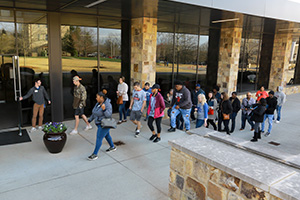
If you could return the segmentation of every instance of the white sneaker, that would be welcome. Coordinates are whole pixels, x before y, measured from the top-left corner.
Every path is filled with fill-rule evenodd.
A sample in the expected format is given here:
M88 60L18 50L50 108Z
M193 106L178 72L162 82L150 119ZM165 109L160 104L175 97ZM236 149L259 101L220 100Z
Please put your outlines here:
M38 130L43 130L43 127L42 126L38 126Z
M281 122L277 120L276 119L275 123L278 124Z
M71 131L70 134L71 135L73 135L78 134L78 130L75 130L75 129Z
M92 127L91 125L87 125L85 129L83 130L85 131L87 131L93 128Z
M34 127L32 127L30 131L31 132L37 131L38 130Z

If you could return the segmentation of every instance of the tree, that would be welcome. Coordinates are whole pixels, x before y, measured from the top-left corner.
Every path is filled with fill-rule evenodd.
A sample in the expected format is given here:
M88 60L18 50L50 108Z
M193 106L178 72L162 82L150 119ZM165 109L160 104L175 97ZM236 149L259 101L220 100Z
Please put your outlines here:
M62 50L71 54L71 56L75 56L77 53L72 35L71 34L74 30L75 28L72 26L69 27L71 28L67 31L62 39Z

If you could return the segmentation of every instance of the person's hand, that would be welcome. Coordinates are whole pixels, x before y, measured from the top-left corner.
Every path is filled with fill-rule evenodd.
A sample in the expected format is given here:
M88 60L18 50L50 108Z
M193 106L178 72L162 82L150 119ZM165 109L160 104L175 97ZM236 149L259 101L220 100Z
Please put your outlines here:
M178 105L174 108L176 109L179 109L180 107Z
M141 111L142 114L143 112L143 110L139 110Z
M48 101L48 104L51 104L51 101Z
M129 109L130 110L133 108L130 106Z
M197 109L199 108L195 108L195 111L199 110Z
M245 112L246 111L249 109L245 108Z
M101 108L104 110L106 109L105 104L102 104Z
M170 95L168 92L167 95L168 99Z
M19 100L22 101L23 99L23 97L19 97Z
M207 126L207 122L205 120L204 125L205 128Z
M119 94L119 91L116 91L117 94Z

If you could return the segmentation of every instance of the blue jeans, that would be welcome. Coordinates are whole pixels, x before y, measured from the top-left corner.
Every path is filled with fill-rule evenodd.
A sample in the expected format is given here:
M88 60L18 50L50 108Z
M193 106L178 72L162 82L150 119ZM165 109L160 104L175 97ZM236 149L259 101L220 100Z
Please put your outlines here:
M231 132L234 132L235 128L235 124L236 120L237 112L233 112L230 114L231 124Z
M121 122L122 118L122 113L124 115L124 119L125 121L127 117L126 112L125 106L127 101L123 101L123 104L119 104L119 119Z
M265 126L265 122L268 117L269 128L268 126L268 132L271 133L272 127L273 122L274 114L265 114L264 117L264 121L262 123L262 129L261 129L264 133Z
M276 107L277 117L277 121L280 121L281 119L281 110L282 106L278 106Z
M204 123L204 120L198 119L196 121L196 128L197 128L201 127Z
M184 121L182 117L181 113L179 113L176 118L176 128L182 130L183 130L183 125ZM171 121L171 116L172 108L169 108L167 112L168 112L168 116L170 117L170 123Z
M242 121L241 128L244 129L245 129L246 123L246 119L251 126L251 129L254 129L254 125L253 121L250 120L251 116L242 112L242 117L241 115Z
M114 147L114 145L111 137L109 133L110 128L102 128L101 125L97 125L98 128L97 133L96 145L94 150L93 154L96 154L97 155L102 144L102 141L104 136L108 143L109 143L110 147Z
M174 105L171 112L171 127L176 128L176 119L177 115L181 113L185 124L185 127L187 131L190 130L190 120L189 120L191 109L175 109L176 106Z

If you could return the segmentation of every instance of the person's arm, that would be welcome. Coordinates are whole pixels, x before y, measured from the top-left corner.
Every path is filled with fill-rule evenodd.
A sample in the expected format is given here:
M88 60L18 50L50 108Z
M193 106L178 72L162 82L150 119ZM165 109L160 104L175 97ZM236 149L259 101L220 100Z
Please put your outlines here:
M245 104L245 99L243 99L241 105L241 109L244 110L245 109L244 102Z
M239 99L237 99L238 107L237 106L238 110L238 112L241 108L241 103Z
M124 89L122 95L125 95L128 91L128 86L125 82L124 87Z
M27 99L28 98L33 94L34 88L31 88L27 93L25 96L21 97L20 96L20 100Z
M129 109L130 111L132 109L133 103L134 101L132 97L131 99Z
M175 94L175 90L173 93L173 97L171 102L171 106L169 107L173 107L175 103L176 99Z
M142 99L141 99L143 102L141 110L142 113L143 111L143 110L146 104L147 96L146 98L146 93L144 92L143 96L142 94Z
M106 118L110 118L112 115L112 107L111 103L107 103L107 105L106 105L103 103L101 107L103 110L103 112Z
M48 94L45 88L43 86L43 93L45 98L48 102L50 105L51 102Z
M206 102L204 105L204 126L206 127L207 126L208 112L208 105Z
M83 87L81 92L81 98L79 106L79 108L83 108L84 106L84 102L86 101L87 97L87 93L85 88L84 87L85 86L81 86Z
M89 124L90 123L95 119L95 114L93 113L92 113L88 120ZM98 106L96 103L95 107Z

